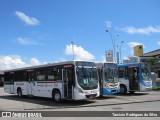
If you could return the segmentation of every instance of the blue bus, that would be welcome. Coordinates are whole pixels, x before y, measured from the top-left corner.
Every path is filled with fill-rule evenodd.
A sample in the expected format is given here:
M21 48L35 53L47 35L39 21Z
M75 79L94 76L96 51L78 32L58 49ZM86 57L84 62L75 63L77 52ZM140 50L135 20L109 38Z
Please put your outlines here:
M137 91L150 91L152 89L152 85L151 74L150 67L148 63L130 63L126 64L119 64L118 67L118 71L120 83L120 93L125 94L128 92L133 93Z
M96 63L96 64L98 71L99 75L100 91L100 96L113 94L118 93L120 92L120 88L119 84L120 84L118 76L118 69L117 64L113 63L109 63L105 62L107 63Z

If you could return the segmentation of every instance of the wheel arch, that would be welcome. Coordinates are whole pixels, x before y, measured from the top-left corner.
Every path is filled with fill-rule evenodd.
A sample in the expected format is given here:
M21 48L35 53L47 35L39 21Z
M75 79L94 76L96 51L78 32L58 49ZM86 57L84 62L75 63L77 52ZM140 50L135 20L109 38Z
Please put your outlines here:
M22 91L21 87L17 87L17 94L20 89L22 93Z
M121 94L126 94L128 91L127 86L124 84L120 84L120 94L121 92L121 88L124 88L126 90Z

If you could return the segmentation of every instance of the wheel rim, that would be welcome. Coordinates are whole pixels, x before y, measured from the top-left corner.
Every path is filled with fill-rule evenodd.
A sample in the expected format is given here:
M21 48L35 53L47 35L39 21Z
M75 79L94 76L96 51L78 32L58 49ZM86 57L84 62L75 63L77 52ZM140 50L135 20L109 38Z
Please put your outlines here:
M124 87L121 87L120 89L120 93L124 93L125 89L124 91Z
M22 93L20 89L18 92L18 96L21 97L22 95Z
M55 93L55 97L54 95L55 101L60 101L61 95L60 97L60 93Z

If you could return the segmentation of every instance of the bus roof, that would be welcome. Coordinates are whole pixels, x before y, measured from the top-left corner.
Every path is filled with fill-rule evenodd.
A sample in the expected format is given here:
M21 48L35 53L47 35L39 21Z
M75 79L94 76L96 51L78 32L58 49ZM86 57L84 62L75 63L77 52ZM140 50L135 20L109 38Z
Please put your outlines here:
M107 64L110 65L110 64L114 65L112 64L117 65L116 63L112 62L101 62L99 63L95 63L97 67L104 67L106 63ZM108 65L108 67L109 67L109 66Z
M138 65L139 67L139 65L144 63L140 62L136 62L134 63L128 63L118 64L118 68L119 67L132 66L136 65L137 66Z
M0 74L5 74L3 73L5 72L0 70Z
M89 62L91 61L85 61L76 60L72 61L68 61L53 63L49 63L35 66L31 66L27 67L19 68L8 70L3 71L6 72L11 72L15 71L24 70L32 69L44 67L49 67L58 65L69 64L75 64L75 62ZM91 63L92 63L93 62L91 62Z

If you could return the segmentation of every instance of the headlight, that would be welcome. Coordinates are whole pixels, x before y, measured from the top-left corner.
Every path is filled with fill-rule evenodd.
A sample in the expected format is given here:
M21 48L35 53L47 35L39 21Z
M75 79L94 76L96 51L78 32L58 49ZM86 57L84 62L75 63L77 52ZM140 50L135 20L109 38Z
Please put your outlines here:
M110 86L106 84L105 87L108 89L110 89Z

